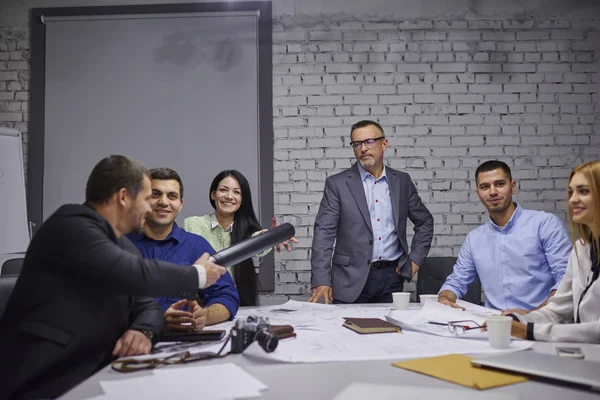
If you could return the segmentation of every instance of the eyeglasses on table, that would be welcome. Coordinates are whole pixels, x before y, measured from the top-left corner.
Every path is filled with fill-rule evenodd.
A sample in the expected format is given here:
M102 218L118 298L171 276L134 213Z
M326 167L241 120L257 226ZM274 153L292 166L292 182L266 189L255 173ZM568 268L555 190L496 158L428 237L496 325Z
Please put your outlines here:
M474 329L480 329L483 327L476 322L472 320L459 320L455 321L448 321L448 323L431 321L427 322L434 325L447 326L450 333L451 333L457 336L464 335L466 331Z

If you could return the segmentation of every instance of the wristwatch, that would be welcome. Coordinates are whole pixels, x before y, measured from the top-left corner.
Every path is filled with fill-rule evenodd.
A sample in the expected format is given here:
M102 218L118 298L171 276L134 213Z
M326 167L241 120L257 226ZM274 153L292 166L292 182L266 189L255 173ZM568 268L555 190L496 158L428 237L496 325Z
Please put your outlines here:
M145 330L141 330L142 333L152 342L152 341L154 337L154 333L151 331Z

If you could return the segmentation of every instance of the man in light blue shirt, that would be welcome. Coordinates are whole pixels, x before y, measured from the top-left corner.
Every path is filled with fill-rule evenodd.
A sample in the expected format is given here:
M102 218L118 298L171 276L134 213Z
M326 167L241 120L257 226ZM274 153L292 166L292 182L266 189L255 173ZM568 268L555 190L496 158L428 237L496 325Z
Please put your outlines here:
M479 166L476 171L476 190L481 201L488 211L490 218L487 222L469 233L461 249L452 274L446 280L439 293L439 302L455 307L460 308L455 302L466 294L468 285L479 275L486 298L486 306L494 309L525 313L533 309L541 307L556 290L565 272L572 247L564 224L553 214L541 211L524 210L511 198L516 192L516 183L512 178L510 168L505 163L498 161L487 161Z

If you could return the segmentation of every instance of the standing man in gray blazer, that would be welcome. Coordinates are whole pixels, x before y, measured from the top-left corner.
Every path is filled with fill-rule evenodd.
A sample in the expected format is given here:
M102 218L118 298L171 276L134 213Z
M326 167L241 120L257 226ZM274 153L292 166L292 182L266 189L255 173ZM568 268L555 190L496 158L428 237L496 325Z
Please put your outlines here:
M429 251L433 235L433 217L422 202L409 175L383 165L383 155L388 146L382 127L374 121L364 120L351 126L351 142L357 161L351 168L327 178L322 201L315 221L311 260L312 276L312 295L309 302L317 302L323 296L325 303L363 303L392 302L392 293L402 291L405 279L410 281L423 263ZM406 236L407 217L413 222L415 232L409 252Z

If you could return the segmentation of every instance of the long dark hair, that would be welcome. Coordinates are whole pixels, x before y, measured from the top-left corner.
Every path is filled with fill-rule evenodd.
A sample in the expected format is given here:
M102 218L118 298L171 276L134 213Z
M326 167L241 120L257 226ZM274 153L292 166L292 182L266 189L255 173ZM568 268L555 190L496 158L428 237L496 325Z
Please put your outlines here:
M238 170L226 170L219 173L213 180L210 188L209 199L213 208L216 209L215 201L212 199L212 195L217 189L220 182L227 177L231 177L237 181L241 190L241 203L240 208L236 211L231 236L231 243L232 245L250 237L254 233L262 229L254 211L252 201L250 186L246 178ZM249 258L237 264L233 268L233 276L236 284L240 299L240 306L254 306L258 305L258 297L259 285L252 258Z

